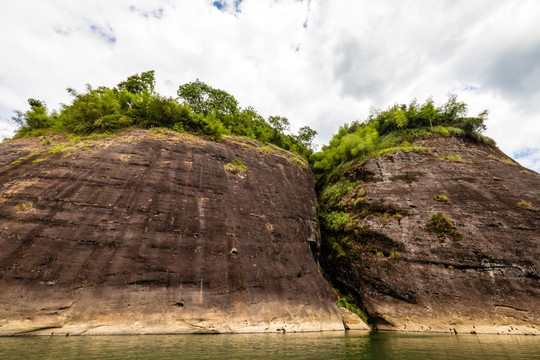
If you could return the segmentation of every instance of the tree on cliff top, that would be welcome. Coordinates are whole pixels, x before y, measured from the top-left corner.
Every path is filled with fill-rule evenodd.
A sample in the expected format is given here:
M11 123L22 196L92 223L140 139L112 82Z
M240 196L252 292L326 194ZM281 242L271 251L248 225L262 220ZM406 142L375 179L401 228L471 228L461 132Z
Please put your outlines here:
M226 134L246 136L262 141L269 142L308 158L313 153L311 146L313 130L306 127L297 136L284 133L290 125L285 117L270 117L268 122L252 108L240 109L236 99L224 90L216 89L198 80L179 86L178 95L182 102L170 97L164 97L154 92L155 82L154 70L130 76L113 88L86 86L86 92L80 93L71 88L66 89L74 98L71 104L64 104L59 111L48 112L44 103L35 99L29 99L30 110L24 112L20 111L12 118L19 126L15 136L39 135L49 132L58 132L82 134L109 132L129 127L149 128L154 127L165 127L180 131L186 131L207 135L218 141Z
M328 145L323 146L322 151L315 154L310 158L314 172L320 177L331 172L342 164L360 158L377 154L385 148L396 148L411 149L411 145L403 146L402 142L418 138L451 133L465 136L473 140L494 143L479 133L486 128L484 123L488 114L487 109L475 117L467 117L467 105L457 100L457 95L451 95L445 104L436 107L431 97L421 106L415 99L409 104L396 104L383 111L374 110L364 123L355 122L350 125L346 124L339 129L338 133L333 136Z
M154 71L153 70L144 72L140 75L136 74L128 77L125 81L119 83L117 86L118 89L124 89L131 93L136 94L140 94L146 91L150 92L154 92L155 82Z
M238 113L238 102L233 96L222 90L213 88L197 79L195 82L191 82L180 86L177 92L178 96L188 104L195 113L202 113L207 116L211 111L216 111L222 115L232 115Z

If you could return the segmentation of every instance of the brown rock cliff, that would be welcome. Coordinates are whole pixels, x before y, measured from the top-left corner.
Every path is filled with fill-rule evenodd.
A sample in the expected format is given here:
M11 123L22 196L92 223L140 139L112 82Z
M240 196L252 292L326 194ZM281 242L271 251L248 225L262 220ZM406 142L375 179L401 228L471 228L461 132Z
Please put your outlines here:
M25 334L84 334L304 331L344 329L331 289L321 275L309 247L316 249L320 240L315 210L314 179L309 169L297 163L292 154L248 140L231 138L218 143L179 133L137 130L115 137L61 143L61 138L24 139L0 144L0 335ZM229 163L239 158L247 170Z
M493 146L470 143L458 137L418 140L414 145L428 147L430 153L400 152L364 161L347 171L342 178L363 181L344 199L343 210L351 213L351 222L343 233L323 233L326 268L336 286L354 295L371 318L376 328L390 330L513 333L540 334L540 177L533 171L524 169Z

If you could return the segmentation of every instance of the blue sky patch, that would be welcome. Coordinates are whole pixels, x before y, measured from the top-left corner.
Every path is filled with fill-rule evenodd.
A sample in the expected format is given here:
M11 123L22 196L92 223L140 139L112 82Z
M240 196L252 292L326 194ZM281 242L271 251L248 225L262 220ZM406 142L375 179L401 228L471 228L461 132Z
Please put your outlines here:
M212 5L221 11L225 11L229 9L234 9L235 14L236 13L241 13L240 6L243 0L235 0L231 2L230 0L217 0L212 3Z
M527 148L525 149L520 149L520 150L513 153L513 157L516 159L518 159L528 157L535 154L536 152L540 152L540 150L536 149Z
M151 17L157 19L161 19L163 16L164 11L162 6L156 9L151 10L147 10L141 9L133 5L131 5L129 9L130 9L130 11L135 13L145 18L149 18Z
M116 38L114 34L113 29L109 26L106 27L108 28L104 28L94 24L90 24L90 30L108 43L112 45L116 42Z
M58 27L55 27L54 30L56 33L62 35L67 36L71 34L71 29L69 28L66 29Z
M465 91L473 91L478 89L478 87L473 85L468 85L462 88Z
M213 6L217 8L219 10L224 10L225 6L225 5L224 1L214 1L213 4Z
M242 2L242 0L235 0L234 3L234 5L236 12L240 12L240 6Z
M161 19L163 15L163 8L161 7L153 11L153 16L157 19Z

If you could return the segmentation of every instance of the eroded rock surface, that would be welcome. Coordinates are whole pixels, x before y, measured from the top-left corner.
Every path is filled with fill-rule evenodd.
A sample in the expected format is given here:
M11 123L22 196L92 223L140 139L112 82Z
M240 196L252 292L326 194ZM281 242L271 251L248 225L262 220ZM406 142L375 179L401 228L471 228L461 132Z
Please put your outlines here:
M495 147L470 143L454 137L417 141L415 145L428 147L429 153L403 152L368 160L352 169L342 177L351 182L362 180L341 204L341 210L351 213L350 222L343 231L323 234L326 269L335 284L343 291L353 293L378 329L417 331L516 333L540 334L540 177L533 171L525 169L509 159ZM430 223L432 214L441 213L455 226L455 231L437 232Z
M230 139L217 143L192 136L139 130L118 137L71 142L56 138L25 139L0 144L0 335L25 334L87 334L294 331L343 330L340 312L334 304L333 293L321 275L309 247L316 249L320 240L315 211L314 180L310 170L293 160L291 154L247 140ZM247 170L225 168L236 158L241 159Z

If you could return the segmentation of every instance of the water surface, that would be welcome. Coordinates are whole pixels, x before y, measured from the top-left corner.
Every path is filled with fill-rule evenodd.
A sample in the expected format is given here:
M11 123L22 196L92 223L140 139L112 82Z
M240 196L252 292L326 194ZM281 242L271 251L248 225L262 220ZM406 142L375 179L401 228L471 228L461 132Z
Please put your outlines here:
M499 335L419 334L380 332L371 333L350 331L300 334L193 335L108 336L76 337L36 337L0 338L0 359L26 359L168 359L281 359L401 359L405 360L440 359L540 359L540 336Z

